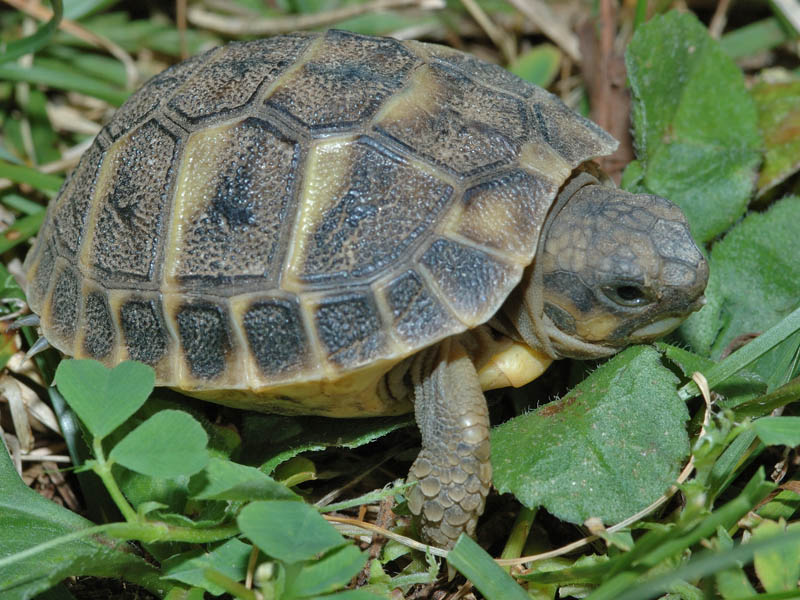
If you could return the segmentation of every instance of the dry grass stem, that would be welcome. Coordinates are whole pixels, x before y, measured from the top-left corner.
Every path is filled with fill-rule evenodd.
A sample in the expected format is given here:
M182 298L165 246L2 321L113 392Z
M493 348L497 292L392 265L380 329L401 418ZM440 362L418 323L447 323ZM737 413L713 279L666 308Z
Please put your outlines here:
M578 39L574 32L556 18L547 4L541 0L508 0L514 7L528 19L538 26L541 31L557 45L574 61L580 62L581 58Z
M138 82L138 71L134 62L130 55L118 45L105 37L99 35L68 19L63 19L59 24L59 29L84 41L107 51L124 65L125 69L128 89L135 89ZM6 3L30 16L42 21L48 21L53 15L52 10L38 2L29 0L5 0Z
M442 9L446 6L443 0L375 0L363 4L349 5L333 10L319 13L261 19L223 15L211 12L198 5L188 7L188 21L194 26L229 35L273 35L298 30L312 29L329 25L364 14L403 8L418 8L428 10Z

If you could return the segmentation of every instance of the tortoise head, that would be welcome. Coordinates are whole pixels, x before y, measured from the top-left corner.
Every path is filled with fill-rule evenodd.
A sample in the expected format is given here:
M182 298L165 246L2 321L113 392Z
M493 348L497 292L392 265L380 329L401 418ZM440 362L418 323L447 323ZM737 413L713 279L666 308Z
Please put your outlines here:
M587 357L610 354L629 344L650 341L671 331L687 316L705 304L703 294L708 278L708 264L693 239L685 216L675 204L659 196L630 193L598 183L588 175L579 175L563 189L543 233L543 239L536 258L534 273L541 295L539 311L543 311L542 323L553 349L561 356Z

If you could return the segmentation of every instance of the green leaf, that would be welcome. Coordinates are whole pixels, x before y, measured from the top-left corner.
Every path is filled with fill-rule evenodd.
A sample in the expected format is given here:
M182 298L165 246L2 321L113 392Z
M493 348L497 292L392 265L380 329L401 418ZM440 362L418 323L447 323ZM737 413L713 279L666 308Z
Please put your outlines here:
M190 414L177 410L164 410L155 414L135 429L113 448L109 456L111 460L132 470L152 477L167 478L193 474L204 468L209 459L207 448L208 436L202 426Z
M792 545L782 545L756 552L754 556L754 566L759 579L767 592L778 592L792 590L797 590L797 584L800 577L800 538ZM786 535L789 532L800 533L800 528L795 524L787 528L786 523L764 520L753 531L752 541L759 541Z
M252 502L241 511L237 521L242 532L256 545L269 556L290 563L306 560L310 560L335 547L345 543L344 539L314 508L303 502L277 500Z
M757 113L753 102L745 87L743 75L733 62L709 36L702 24L692 14L672 12L655 18L638 28L626 53L626 63L633 96L633 118L637 157L644 167L644 184L650 191L671 199L685 211L695 237L706 242L729 228L744 212L750 197L760 156L761 139L757 127Z
M531 508L540 505L559 518L580 524L590 517L598 517L607 523L620 521L651 503L675 481L682 461L688 455L689 447L685 425L688 415L685 405L676 395L676 376L661 364L660 355L653 347L639 346L627 350L603 365L563 398L497 427L492 432L492 459L495 485L500 492L512 492L525 505Z
M77 414L95 438L104 438L132 415L144 404L154 387L155 374L152 368L141 363L124 361L111 370L95 360L81 360L70 359L60 362L53 381L70 406Z
M710 282L706 295L709 304L688 319L682 331L699 353L707 353L717 359L735 338L744 334L761 333L774 325L798 307L800 299L800 238L797 234L796 224L800 221L800 197L786 197L777 202L767 212L750 214L713 247L710 258ZM752 367L755 372L768 376L774 373L774 364L765 357Z
M219 586L207 580L204 574L207 569L213 569L236 581L242 581L245 577L249 560L252 550L252 546L237 539L232 539L220 545L210 552L204 552L200 550L194 550L171 557L162 563L164 578L178 581L205 589L215 595L221 595L225 590Z
M276 466L305 451L322 450L331 446L355 448L368 443L391 432L414 423L413 415L360 419L336 419L320 417L285 416L250 413L245 416L242 437L244 444L241 454L247 456L249 461L262 464L261 469L269 474Z
M760 128L764 137L766 152L764 163L758 182L759 195L782 182L800 169L800 80L790 82L770 83L762 82L755 86L751 92L758 110Z
M800 417L782 416L764 417L753 422L753 427L761 440L767 445L785 445L791 447L800 446Z
M300 500L299 496L258 469L217 458L211 458L204 470L193 478L190 487L193 498L203 500L225 500L240 501L285 499L290 500Z
M14 63L9 64L0 64L0 80L26 82L37 85L43 85L52 88L79 92L105 101L114 106L121 106L130 94L112 86L103 81L83 75L72 73L67 70L54 69L35 65L27 68Z
M531 83L546 88L552 83L558 73L561 57L561 53L558 48L550 44L541 44L530 49L517 57L508 67L509 71Z
M161 587L156 569L130 551L126 544L103 537L95 536L60 542L35 553L23 554L37 546L70 534L78 533L92 526L91 522L55 503L48 500L25 485L16 472L4 445L0 442L0 529L2 536L0 547L0 597L4 600L28 599L51 587L68 576L91 575L106 577L122 577L158 591Z
M346 545L327 554L318 560L305 563L295 575L286 582L285 593L288 598L296 597L300 598L331 593L344 586L363 569L368 558L368 554L351 545Z
M4 253L19 244L29 239L37 233L43 221L45 210L40 212L18 219L10 226L3 230L0 240L0 253Z
M529 600L527 593L474 541L462 533L453 549L448 553L447 562L461 573L489 600Z
M63 183L63 178L57 176L45 174L40 172L36 169L22 165L17 165L1 160L0 161L0 177L6 178L17 183L27 183L39 190L53 192L57 192Z

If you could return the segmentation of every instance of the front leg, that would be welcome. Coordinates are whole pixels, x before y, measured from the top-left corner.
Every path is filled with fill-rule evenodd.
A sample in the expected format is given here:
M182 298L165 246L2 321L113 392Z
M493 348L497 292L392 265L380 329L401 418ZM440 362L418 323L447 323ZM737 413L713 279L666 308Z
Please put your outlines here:
M411 376L414 386L415 415L422 437L422 448L409 473L409 481L419 481L407 494L408 505L418 524L423 539L444 548L452 548L462 531L473 536L478 518L482 514L491 484L491 475L488 408L472 361L458 342L450 339L422 353L411 365Z

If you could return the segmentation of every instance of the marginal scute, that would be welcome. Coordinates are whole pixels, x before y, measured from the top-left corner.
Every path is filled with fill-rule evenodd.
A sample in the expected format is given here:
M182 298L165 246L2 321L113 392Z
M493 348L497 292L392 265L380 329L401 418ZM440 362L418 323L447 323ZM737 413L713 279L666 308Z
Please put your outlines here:
M315 321L319 338L325 349L329 360L340 367L356 367L367 363L381 352L385 343L385 336L378 312L369 294L352 293L322 299L315 308Z
M484 246L490 247L507 254L526 264L532 260L536 250L537 240L552 199L558 188L550 181L521 170L515 170L466 190L463 199L463 207L453 228L455 232Z
M459 319L468 326L473 326L488 320L497 310L506 297L509 281L517 281L521 275L522 267L515 265L508 265L477 249L449 240L440 238L434 241L421 257L420 262L427 268L446 299L455 310Z
M534 95L529 101L532 117L532 124L547 144L553 148L573 168L588 159L609 154L617 148L618 142L609 134L593 122L575 113L554 96L542 89L534 88Z
M299 237L294 242L297 249L291 268L302 283L342 282L373 276L405 258L413 244L435 226L438 215L450 198L453 190L449 185L385 151L366 137L351 143L318 145L309 165L300 224L296 229Z
M74 340L78 316L80 285L78 274L72 268L65 268L57 274L51 298L51 320L52 332L51 337L67 347L72 347Z
M458 322L452 317L415 270L408 270L392 280L386 285L385 294L388 305L392 313L392 327L400 339L411 346L432 342L460 329Z
M106 156L98 185L98 194L95 201L97 214L89 262L95 268L105 272L110 279L125 278L127 282L151 280L154 274L157 247L164 228L165 212L170 203L171 184L174 177L177 154L180 145L175 136L155 121L151 120L114 144Z
M163 105L181 85L191 78L219 49L213 49L201 54L197 55L170 67L147 82L122 105L116 112L106 128L110 136L115 139L134 128Z
M512 163L528 132L527 112L523 102L516 97L490 89L471 80L462 74L434 63L415 70L410 86L391 100L376 122L377 131L442 168L463 176L474 175Z
M252 43L233 42L224 47L200 69L196 72L190 85L183 88L169 101L168 107L190 122L196 123L226 115L249 103L261 85L268 85L277 79L302 53L313 38L305 35L289 35L265 39Z
M118 313L123 335L123 340L130 358L154 366L166 355L169 345L169 335L165 326L161 309L161 302L153 299L131 299L123 302Z
M305 127L315 130L332 130L352 127L362 123L378 110L384 100L403 86L407 72L419 61L398 41L385 38L372 38L342 31L331 30L326 33L323 41L313 49L314 55L309 62L287 77L267 98L267 105L285 113Z
M85 295L82 323L84 328L83 335L83 350L87 356L101 361L109 355L117 342L116 332L106 295L99 291L92 291Z
M220 306L207 302L200 301L185 303L178 307L175 317L180 342L184 358L193 376L200 379L210 380L220 375L226 369L226 360L232 348L232 339L227 311Z
M103 160L104 150L99 141L95 141L89 149L82 157L77 167L65 184L54 207L53 222L53 227L60 252L63 256L71 256L78 252L83 236L87 218L93 198L98 174Z
M37 312L41 313L42 303L46 297L51 281L52 274L54 269L56 256L54 250L49 242L43 242L41 249L35 257L36 261L29 265L26 257L26 266L28 270L29 283L26 290L27 300L30 306Z
M250 348L260 371L265 378L278 378L300 370L306 363L309 350L307 336L301 318L299 304L296 299L287 299L278 298L253 302L243 314L242 325Z
M274 287L274 281L267 281L280 264L276 256L283 229L291 222L287 213L293 193L298 148L295 142L286 138L266 122L254 117L239 122L198 132L189 137L177 182L169 245L166 249L165 267L167 286L176 287L188 280L202 280L206 290L220 289L219 293L224 295L224 289L241 280L253 280L263 288Z
M531 84L498 65L481 60L469 54L445 47L440 47L435 54L436 59L457 70L476 81L499 90L525 98L532 96L535 89Z

